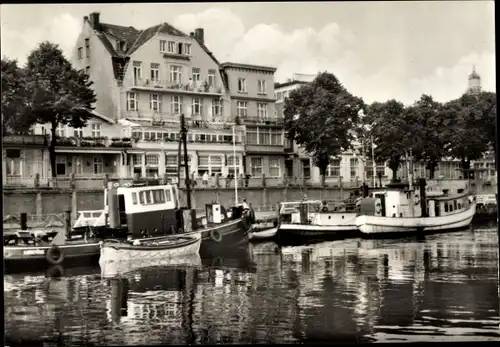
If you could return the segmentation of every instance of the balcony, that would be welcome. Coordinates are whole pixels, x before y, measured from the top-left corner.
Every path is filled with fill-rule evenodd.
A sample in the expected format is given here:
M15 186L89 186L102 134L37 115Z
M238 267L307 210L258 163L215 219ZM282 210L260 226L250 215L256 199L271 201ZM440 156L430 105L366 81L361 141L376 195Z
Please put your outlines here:
M57 137L56 140L56 146L73 147L104 148L108 147L115 148L131 148L133 141L129 138L119 138L115 137L110 139L106 137L84 137L80 138L74 137Z
M207 84L206 81L202 82L181 83L164 80L136 79L131 89L135 90L156 91L167 91L174 92L182 94L198 94L210 96L220 96L222 93L222 87L215 87Z
M261 124L268 125L283 126L284 122L284 118L270 117L254 117L249 116L245 117L241 118L242 123L247 124L256 124L263 125Z
M47 146L47 137L44 135L8 135L3 137L3 145L11 145L32 146Z

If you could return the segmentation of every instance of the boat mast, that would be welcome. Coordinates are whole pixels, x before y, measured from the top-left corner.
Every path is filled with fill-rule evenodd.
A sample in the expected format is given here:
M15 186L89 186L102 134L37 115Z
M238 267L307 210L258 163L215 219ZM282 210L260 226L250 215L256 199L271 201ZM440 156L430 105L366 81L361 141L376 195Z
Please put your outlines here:
M233 162L234 172L235 178L234 176L235 188L235 205L239 204L238 203L238 178L236 162L236 156L235 137L235 125L232 126L233 138Z
M181 141L183 148L184 153L183 154L184 163L185 164L181 165L179 161L179 166L180 166L184 166L185 170L185 181L187 193L187 205L188 209L191 209L191 193L190 184L189 167L188 163L187 144L187 133L188 131L185 123L185 119L184 114L181 114L181 132L180 130L181 137ZM180 145L179 148L181 147Z
M374 150L373 136L371 136L371 142L372 160L372 168L373 172L372 176L373 180L373 187L375 187L376 183L376 166Z

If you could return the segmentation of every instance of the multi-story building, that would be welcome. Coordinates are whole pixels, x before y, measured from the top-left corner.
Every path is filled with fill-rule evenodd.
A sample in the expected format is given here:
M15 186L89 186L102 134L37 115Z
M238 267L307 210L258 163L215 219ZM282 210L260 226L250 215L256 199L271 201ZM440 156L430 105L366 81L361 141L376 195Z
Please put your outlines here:
M115 155L113 166L116 170L112 174L125 177L137 174L141 176L175 176L178 168L178 145L180 125L180 115L184 114L189 128L188 143L189 170L197 176L207 172L210 176L231 174L236 165L238 171L243 171L244 133L243 127L235 125L230 100L224 97L227 91L217 60L204 44L204 30L200 28L187 35L165 22L143 30L103 23L97 12L83 18L83 26L73 53L72 62L77 69L85 69L92 81L97 98L95 113L113 124L113 130L105 133L103 124L97 125L91 122L88 127L94 136L96 127L103 130L98 136L111 136L124 139L132 146L121 150L119 160ZM61 136L73 136L68 133L61 133Z
M235 115L238 123L244 125L246 130L244 174L248 174L255 178L264 176L271 179L278 179L282 177L284 169L283 130L282 117L278 117L275 109L274 88L274 73L277 68L243 64L229 63L222 63L221 67L227 82L228 97L231 104L231 114Z

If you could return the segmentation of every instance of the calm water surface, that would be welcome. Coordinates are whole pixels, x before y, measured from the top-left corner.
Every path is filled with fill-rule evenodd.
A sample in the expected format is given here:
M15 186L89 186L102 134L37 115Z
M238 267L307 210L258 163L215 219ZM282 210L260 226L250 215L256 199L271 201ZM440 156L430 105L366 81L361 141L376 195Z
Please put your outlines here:
M325 341L353 341L366 342L499 340L498 259L498 240L496 224L476 226L467 231L430 236L423 240L348 240L279 248L273 243L257 244L216 258L194 259L192 266L174 267L152 267L109 278L104 277L99 268L64 269L63 277L51 278L56 272L4 276L5 314L7 344L42 340L64 345L88 343L121 345L152 344L275 343Z

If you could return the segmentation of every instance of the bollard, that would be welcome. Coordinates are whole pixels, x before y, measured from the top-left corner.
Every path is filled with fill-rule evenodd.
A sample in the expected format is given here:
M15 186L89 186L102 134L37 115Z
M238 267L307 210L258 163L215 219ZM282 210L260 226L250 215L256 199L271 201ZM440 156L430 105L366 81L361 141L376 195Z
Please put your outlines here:
M68 241L71 237L71 210L66 210L65 213L65 224L66 238Z
M21 213L20 216L20 224L21 230L27 230L27 213Z

